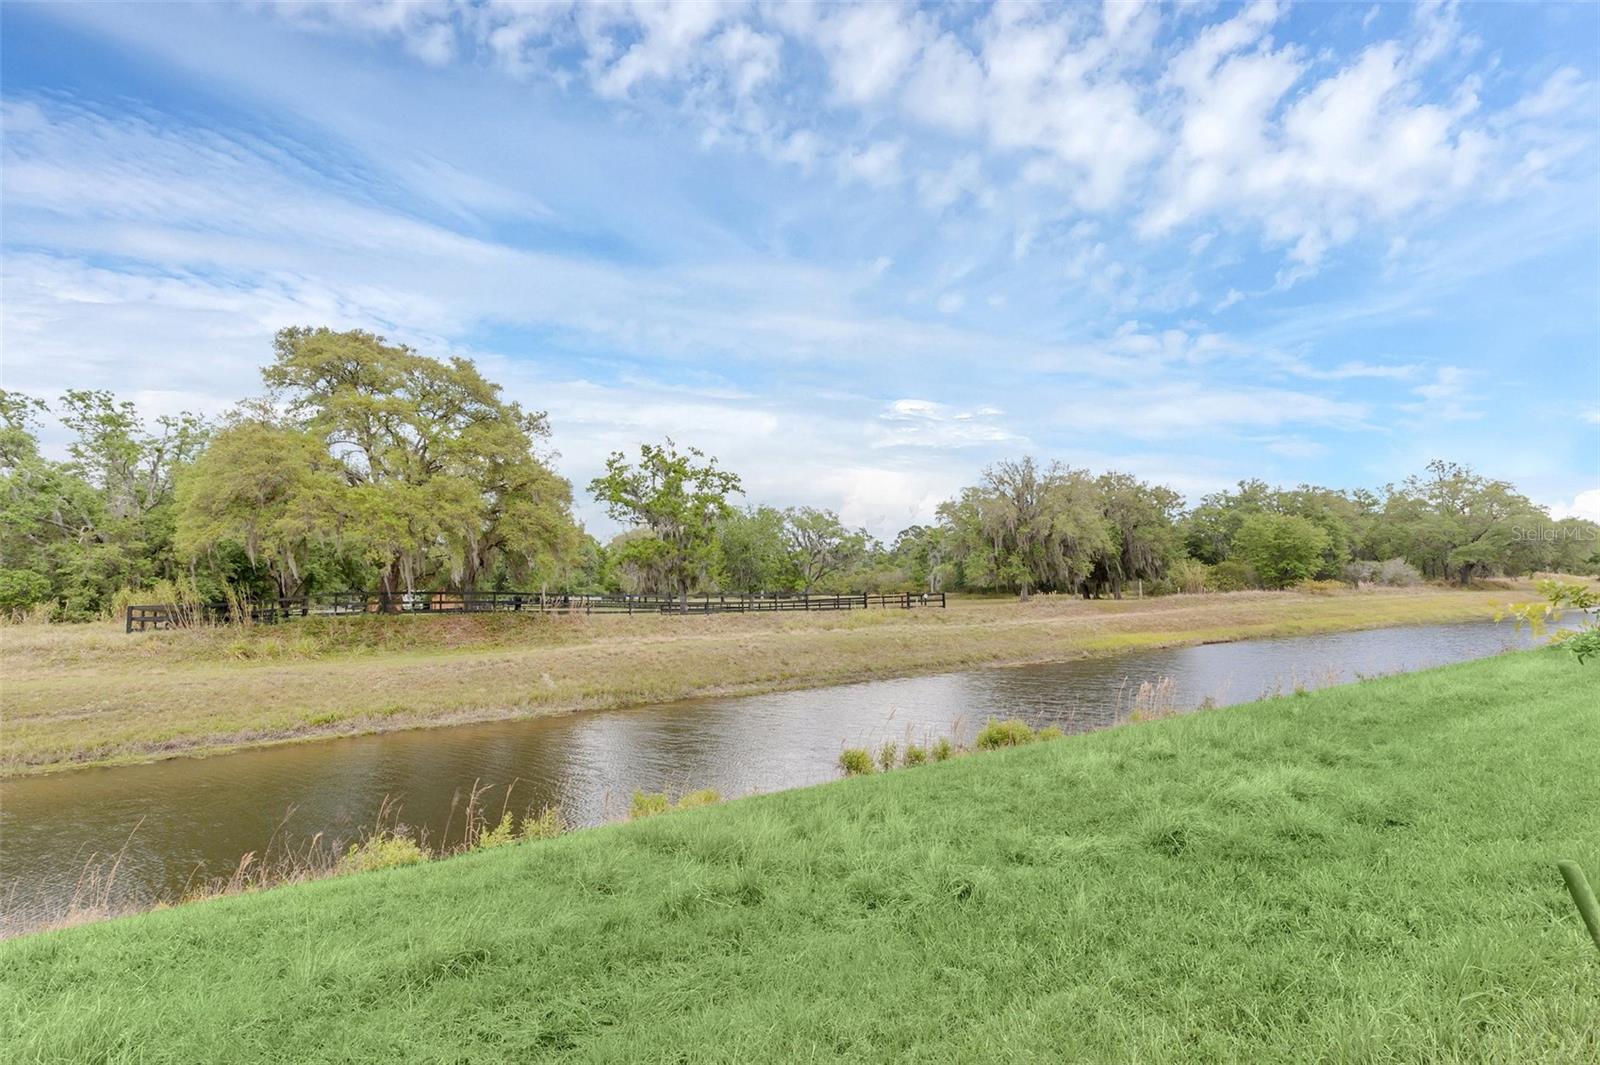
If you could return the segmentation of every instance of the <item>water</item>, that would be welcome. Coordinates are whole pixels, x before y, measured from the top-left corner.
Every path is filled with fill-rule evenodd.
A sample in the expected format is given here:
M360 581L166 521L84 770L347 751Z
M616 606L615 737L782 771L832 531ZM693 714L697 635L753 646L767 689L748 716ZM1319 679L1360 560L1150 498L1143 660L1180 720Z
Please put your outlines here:
M401 819L437 842L463 820L453 809L475 782L492 786L492 811L498 813L508 784L513 811L557 803L575 823L592 824L625 816L632 792L715 788L727 797L806 785L834 778L841 748L944 736L967 743L987 719L1016 717L1071 732L1104 727L1127 715L1142 684L1168 684L1172 706L1187 710L1208 701L1221 705L1486 656L1531 642L1507 625L1473 622L1152 650L1048 665L978 670L747 697L694 700L639 708L304 743L213 757L104 769L87 769L0 784L0 903L19 924L69 902L90 859L122 853L115 881L119 899L138 902L171 895L187 885L232 872L242 854L323 832L334 839L351 837L372 821L386 799L400 803Z

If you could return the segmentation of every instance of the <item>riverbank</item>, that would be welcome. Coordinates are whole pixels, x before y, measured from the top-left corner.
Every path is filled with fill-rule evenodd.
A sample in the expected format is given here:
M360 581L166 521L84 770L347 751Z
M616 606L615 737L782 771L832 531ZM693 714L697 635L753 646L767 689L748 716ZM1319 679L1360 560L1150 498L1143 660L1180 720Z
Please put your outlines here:
M1600 1056L1594 994L1600 967L1553 864L1569 856L1600 872L1593 751L1600 747L1600 670L1548 649L1176 718L495 849L440 863L336 879L0 943L0 1037L15 1060L529 1060L559 1052L594 1060L1323 1060L1582 1061Z
M953 599L951 609L828 614L545 618L514 615L315 619L281 625L126 634L113 625L11 627L0 631L0 674L5 677L0 777L225 750L305 739L659 702L708 695L731 695L986 666L1055 661L1120 650L1398 625L1484 619L1518 591L1431 589L1328 594L1246 593L1116 601L1040 597L1028 602Z

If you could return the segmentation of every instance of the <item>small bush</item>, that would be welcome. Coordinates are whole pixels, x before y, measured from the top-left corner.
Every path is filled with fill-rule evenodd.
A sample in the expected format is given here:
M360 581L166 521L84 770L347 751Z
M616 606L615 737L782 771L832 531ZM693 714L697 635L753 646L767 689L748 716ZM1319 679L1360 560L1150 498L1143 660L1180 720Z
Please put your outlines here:
M928 752L922 747L915 744L908 744L904 753L904 765L910 767L924 765L928 760Z
M491 827L486 823L480 828L471 844L471 848L477 850L489 849L515 842L517 838L512 815L506 811L497 825Z
M692 809L717 804L723 799L716 789L702 789L680 796L673 809L682 810Z
M1044 728L1039 731L1036 738L1040 741L1047 741L1063 738L1064 732L1057 726L1052 725Z
M848 748L841 752L839 763L840 767L846 776L850 776L870 774L874 771L874 762L870 751L864 748Z
M942 762L950 759L956 751L949 737L940 737L932 746L930 753L934 762Z
M1378 567L1377 581L1387 586L1406 587L1420 585L1423 581L1422 575L1417 569L1402 558L1394 558L1383 561Z
M526 817L522 823L518 837L525 841L553 838L564 833L568 829L560 806L545 807L538 815Z
M898 753L897 745L893 741L884 743L878 752L878 764L885 771L893 769L897 763Z
M336 871L341 874L367 872L422 863L428 860L428 855L415 841L404 835L384 834L370 837L360 843L353 843L339 861Z
M1001 722L991 722L985 726L976 739L976 744L980 749L991 750L1006 747L1020 746L1032 742L1037 738L1034 730L1023 721L1012 719Z
M1259 582L1254 569L1246 563L1238 560L1226 560L1209 567L1206 576L1206 587L1210 590L1220 592L1231 592L1247 590L1258 586Z
M1345 565L1342 572L1342 578L1347 584L1357 587L1364 584L1377 583L1379 571L1379 563L1368 560L1354 560Z
M1178 560L1172 567L1170 575L1175 591L1182 594L1198 594L1204 592L1207 586L1207 566L1195 559L1186 557Z
M671 802L665 793L648 793L640 791L634 791L632 798L629 815L630 819L638 819L665 813L671 809Z

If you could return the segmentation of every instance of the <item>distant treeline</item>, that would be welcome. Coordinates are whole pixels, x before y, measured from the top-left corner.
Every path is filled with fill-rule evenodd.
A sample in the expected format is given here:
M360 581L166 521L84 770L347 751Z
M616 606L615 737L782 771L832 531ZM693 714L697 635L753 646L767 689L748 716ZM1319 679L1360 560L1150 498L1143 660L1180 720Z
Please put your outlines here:
M1443 460L1383 490L1280 489L1252 480L1186 508L1178 492L1118 472L1101 474L1026 458L996 464L939 510L934 524L910 526L887 545L819 508L735 507L741 479L693 447L644 443L634 459L617 452L588 490L630 530L602 544L574 521L571 485L551 468L547 417L510 402L465 359L436 360L367 333L291 327L277 334L264 394L212 423L188 414L149 419L105 391L67 391L55 405L0 391L0 611L69 620L101 616L129 597L270 598L358 589L383 591L535 589L687 595L705 592L958 590L1119 595L1133 581L1147 594L1286 587L1310 580L1401 584L1543 571L1600 573L1600 525L1572 517L1559 521L1504 482ZM48 460L38 450L38 421L52 413L74 438L65 461Z

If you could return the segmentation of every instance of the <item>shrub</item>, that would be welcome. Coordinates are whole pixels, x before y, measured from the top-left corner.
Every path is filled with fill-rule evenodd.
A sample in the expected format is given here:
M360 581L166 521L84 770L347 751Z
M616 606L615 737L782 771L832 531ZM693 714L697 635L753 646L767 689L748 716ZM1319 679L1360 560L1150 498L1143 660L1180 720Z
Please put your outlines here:
M538 815L527 817L522 822L519 837L525 841L553 838L564 833L568 829L560 806L551 806L543 809Z
M1386 586L1407 587L1420 585L1423 580L1421 573L1403 558L1392 558L1380 563L1377 573L1377 580Z
M359 843L352 843L340 860L336 871L341 874L367 872L427 862L428 855L416 842L406 836L398 834L380 834L368 838Z
M648 793L636 790L633 794L629 814L630 819L638 819L664 813L671 809L671 803L665 793Z
M717 804L723 799L716 789L702 789L682 795L673 807L678 810L687 810Z
M1342 572L1342 579L1350 585L1358 587L1363 584L1375 583L1378 579L1379 563L1368 560L1353 560L1345 565Z
M1250 564L1266 587L1280 589L1294 585L1312 576L1320 567L1322 557L1331 544L1328 533L1306 518L1297 515L1256 513L1245 518L1234 538L1234 547L1240 558Z
M20 617L26 615L31 607L46 600L50 593L50 582L46 577L33 571L20 569L0 569L0 612L12 617Z
M1196 594L1204 592L1207 586L1207 566L1195 559L1186 557L1178 560L1171 568L1170 575L1175 591L1184 594Z
M954 747L949 737L940 737L933 745L930 752L934 762L942 762L951 758L954 753Z
M928 752L922 747L915 744L908 744L904 753L904 763L907 767L924 765L928 759Z
M502 816L498 824L491 828L486 822L479 830L471 844L472 849L482 850L505 845L514 842L517 838L514 828L513 816L507 811Z
M1018 746L1033 742L1036 738L1034 730L1023 721L1012 719L1001 722L990 722L979 732L976 743L979 748L988 750Z
M1229 559L1218 563L1208 568L1206 576L1206 585L1210 590L1218 592L1232 592L1245 590L1255 587L1258 583L1256 575L1252 567L1242 561Z
M1039 731L1036 738L1040 741L1047 741L1063 738L1064 732L1057 726L1052 725L1044 728Z
M874 762L870 751L864 748L849 748L842 751L839 760L840 767L846 776L850 776L870 774L874 771Z
M882 744L878 756L878 763L883 770L888 771L896 765L898 753L897 745L893 741Z

